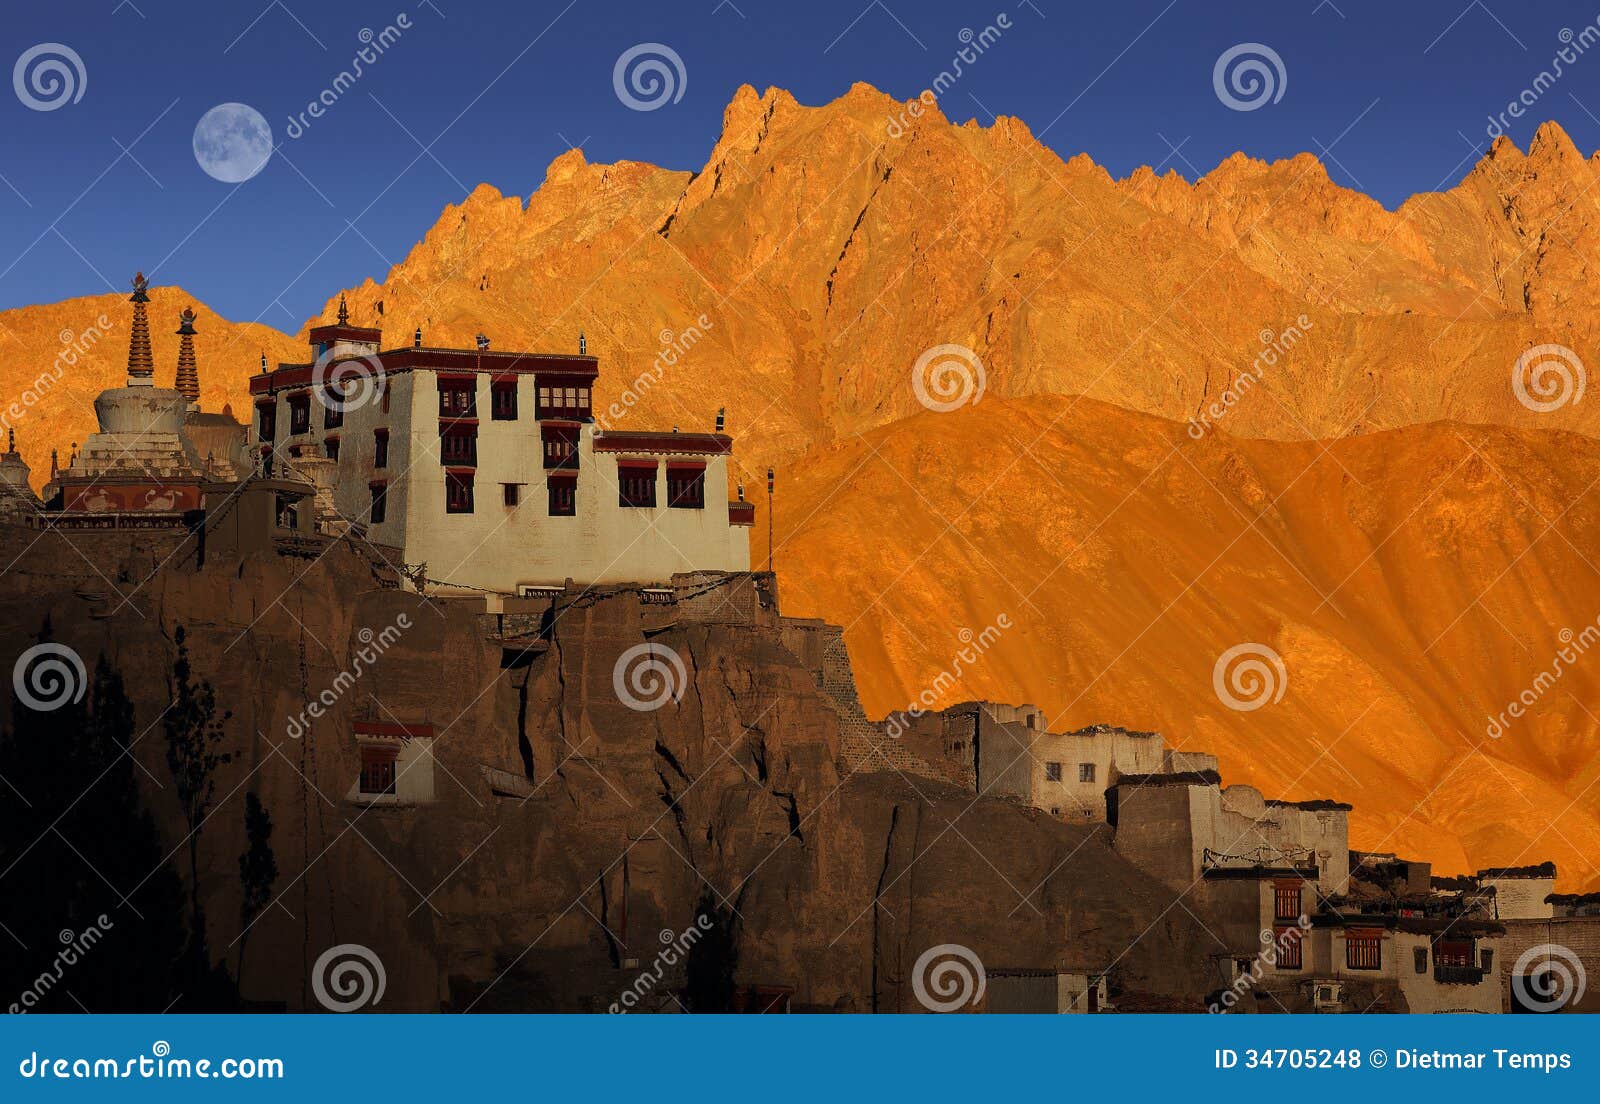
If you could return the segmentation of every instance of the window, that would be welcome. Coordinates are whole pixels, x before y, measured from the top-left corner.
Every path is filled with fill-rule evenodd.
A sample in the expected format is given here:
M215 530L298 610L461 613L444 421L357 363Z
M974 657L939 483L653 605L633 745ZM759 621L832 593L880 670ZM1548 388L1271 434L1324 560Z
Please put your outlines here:
M1436 965L1451 967L1469 967L1474 965L1473 943L1469 941L1440 939L1433 945L1434 955Z
M549 516L575 516L575 497L576 479L551 479L548 484L549 498Z
M374 431L374 443L375 447L374 458L374 468L386 468L388 460L389 433L387 429L379 429Z
M1346 948L1347 968L1355 970L1381 970L1382 931L1370 929L1349 929L1346 933Z
M378 390L381 397L381 412L385 414L389 413L390 409L390 391L385 378L380 378L377 384Z
M474 513L474 478L472 472L450 471L446 473L447 504L447 513Z
M298 512L295 499L285 495L279 494L275 500L276 523L278 527L292 530L297 528Z
M475 466L477 462L476 453L476 432L472 426L465 429L453 428L441 435L441 462L448 465L462 465Z
M544 457L544 468L549 469L576 469L578 465L578 454L577 450L578 434L576 430L568 427L554 426L545 426L541 428Z
M503 492L503 501L505 506L514 508L519 505L521 485L514 483L507 483L502 484Z
M1274 884L1274 917L1278 920L1296 920L1301 914L1301 901L1302 891L1300 882L1279 882Z
M288 401L290 412L290 435L306 433L310 428L310 397L308 393L302 392L289 396Z
M1428 967L1428 952L1426 948L1422 947L1414 948L1414 971L1418 974L1426 974Z
M1079 783L1093 783L1096 779L1096 765L1093 763L1080 763L1079 770Z
M493 420L515 420L517 416L517 388L515 379L508 381L495 381L491 388L491 415Z
M343 419L345 396L330 384L326 391L326 396L323 404L324 408L323 429L334 429L342 427Z
M1054 782L1060 782L1062 778L1062 764L1058 762L1047 762L1045 765L1045 777L1047 781Z
M257 407L258 421L258 435L261 441L271 441L275 439L276 423L276 404L271 402L261 404Z
M1276 967L1281 970L1301 970L1303 965L1303 949L1302 945L1303 933L1299 927L1279 927L1275 929Z
M476 417L475 399L476 391L474 381L453 381L441 380L439 384L440 410L440 417Z
M260 454L260 470L263 477L269 479L273 477L274 471L273 455L271 449L263 449Z
M703 466L687 467L680 467L668 464L667 481L668 504L670 508L690 509L704 509L704 470Z
M336 461L339 459L340 447L340 439L337 437L329 437L324 440L324 452L328 459Z
M538 402L538 415L539 419L556 418L583 420L590 416L591 404L591 389L587 386L561 386L539 385L536 390Z
M623 507L652 508L656 506L656 477L657 465L653 462L646 464L618 464L619 505Z
M396 790L396 771L397 749L385 746L365 745L361 747L361 765L360 792L364 794L394 794Z
M380 524L384 522L386 515L386 483L374 483L369 485L371 495L370 522L374 524Z

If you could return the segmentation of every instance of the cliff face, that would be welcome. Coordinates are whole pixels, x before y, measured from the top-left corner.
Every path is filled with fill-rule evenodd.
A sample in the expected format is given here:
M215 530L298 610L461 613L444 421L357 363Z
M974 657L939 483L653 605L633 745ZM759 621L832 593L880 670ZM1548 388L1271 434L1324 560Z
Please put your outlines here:
M4 660L9 665L47 614L55 636L92 660L103 651L126 678L142 732L162 713L176 625L184 625L196 674L215 683L234 759L217 774L217 809L201 833L201 884L213 953L234 961L244 791L257 790L274 822L278 898L251 931L243 988L247 999L315 1009L311 967L326 948L352 942L377 952L388 980L380 1010L606 1010L709 901L732 937L738 983L793 986L796 1003L845 1010L916 1010L910 967L925 949L945 942L970 946L989 967L1114 968L1127 987L1195 1002L1215 982L1204 973L1209 938L1195 921L1170 915L1171 895L1127 865L1101 838L1000 800L978 800L924 776L841 772L837 717L770 610L719 605L720 594L670 608L642 604L636 591L587 597L560 615L549 651L509 670L477 614L462 603L437 603L373 585L365 559L343 549L316 563L271 557L163 569L133 606L108 613L107 586L144 571L155 552L100 556L110 584L35 570L66 551L46 540L23 553L20 533L6 532L4 547L23 569L6 601ZM435 726L435 805L370 809L349 800L361 768L352 724L355 718ZM650 712L627 707L612 684L618 657L647 640L678 655L686 671L677 698ZM132 749L153 780L145 791L174 845L182 838L158 727ZM391 641L353 683L340 679L371 634ZM329 712L294 739L285 728L334 687ZM643 1007L673 1006L666 991L683 985L681 961Z

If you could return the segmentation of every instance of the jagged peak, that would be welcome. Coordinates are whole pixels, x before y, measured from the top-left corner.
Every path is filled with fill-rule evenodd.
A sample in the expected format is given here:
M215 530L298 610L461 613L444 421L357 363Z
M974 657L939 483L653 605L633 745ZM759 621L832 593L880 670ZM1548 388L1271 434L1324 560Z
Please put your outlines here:
M545 186L564 183L576 177L588 164L582 150L577 147L571 147L551 161L546 171L544 182Z
M1553 120L1546 120L1536 131L1527 150L1529 160L1555 161L1579 161L1583 159L1572 140L1565 130Z

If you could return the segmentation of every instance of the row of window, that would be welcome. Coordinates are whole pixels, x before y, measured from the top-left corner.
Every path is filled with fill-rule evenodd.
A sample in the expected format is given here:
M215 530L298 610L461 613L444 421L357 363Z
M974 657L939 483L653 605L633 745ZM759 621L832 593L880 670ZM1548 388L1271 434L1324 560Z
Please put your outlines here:
M1092 783L1096 781L1096 763L1079 763L1078 779L1079 783ZM1046 762L1045 767L1046 781L1058 782L1062 781L1063 773L1063 764L1059 762Z
M620 467L619 471L618 506L628 508L654 508L657 504L655 469ZM704 469L677 469L668 467L667 506L676 509L703 509L705 505ZM475 475L472 471L453 470L446 472L446 512L451 513L475 513ZM576 478L551 478L546 482L549 489L549 512L551 516L571 516L575 514ZM503 483L503 505L514 507L520 505L520 483Z
M1346 930L1346 968L1352 970L1380 970L1382 965L1382 935L1378 932ZM1303 968L1303 945L1304 931L1297 926L1283 926L1275 928L1276 968L1282 970L1298 970ZM1426 948L1417 948L1418 972L1425 972Z
M565 387L541 386L537 388L538 419L565 418L584 420L590 416L592 401L591 387L585 386L571 386ZM439 413L442 418L477 418L477 386L475 380L441 380L439 386ZM515 420L518 416L517 385L515 380L498 380L490 382L491 420Z

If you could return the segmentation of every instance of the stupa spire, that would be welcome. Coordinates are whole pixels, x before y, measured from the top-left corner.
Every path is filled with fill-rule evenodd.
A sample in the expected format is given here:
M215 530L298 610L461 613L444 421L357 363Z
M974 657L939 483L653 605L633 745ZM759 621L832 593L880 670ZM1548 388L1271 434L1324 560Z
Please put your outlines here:
M348 324L349 314L344 293L341 293L340 301L337 316L338 325L344 325Z
M133 315L130 334L127 374L129 386L153 386L154 369L146 307L149 301L147 293L148 281L140 271L132 280L133 293L129 300L133 305Z
M197 364L193 342L195 331L193 324L197 316L191 307L186 307L180 314L180 327L176 332L180 337L175 384L175 389L187 398L191 410L198 410L200 395Z

